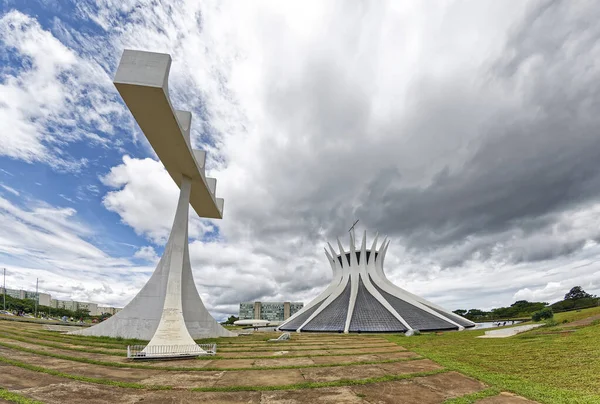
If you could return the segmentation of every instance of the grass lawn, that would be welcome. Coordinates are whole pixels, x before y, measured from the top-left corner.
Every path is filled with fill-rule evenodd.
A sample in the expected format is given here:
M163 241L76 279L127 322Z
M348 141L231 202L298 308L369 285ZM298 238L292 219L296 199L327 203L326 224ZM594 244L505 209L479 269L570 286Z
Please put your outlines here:
M595 323L586 327L576 328L574 332L565 332L563 321L573 321L594 315L600 314L600 306L578 312L558 313L555 318L559 326L545 327L509 338L489 339L474 338L484 334L483 330L420 335L412 337L396 336L389 336L388 339L434 360L445 366L481 380L496 388L512 392L543 403L600 403L600 324Z
M570 322L583 319L595 315L600 315L600 307L593 307L595 308L581 309L583 310L565 312L561 313L557 313L553 316L555 320L560 323L564 321Z

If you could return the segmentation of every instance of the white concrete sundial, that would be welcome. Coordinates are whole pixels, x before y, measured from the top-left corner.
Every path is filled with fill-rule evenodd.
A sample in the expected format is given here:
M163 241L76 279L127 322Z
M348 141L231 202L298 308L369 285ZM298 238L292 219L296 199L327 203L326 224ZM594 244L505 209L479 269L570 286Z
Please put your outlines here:
M236 335L219 325L205 308L196 288L191 269L188 247L188 215L190 203L200 217L222 219L224 200L216 197L216 179L205 177L205 151L193 150L190 143L191 112L174 110L171 104L168 91L168 77L172 58L166 54L129 50L125 50L120 61L114 80L114 84L165 168L180 189L180 193L172 229L163 254L151 278L130 303L122 310L107 320L92 327L74 333L81 335L133 338L151 341L144 350L150 355L153 350L176 355L185 351L192 355L203 354L193 339Z

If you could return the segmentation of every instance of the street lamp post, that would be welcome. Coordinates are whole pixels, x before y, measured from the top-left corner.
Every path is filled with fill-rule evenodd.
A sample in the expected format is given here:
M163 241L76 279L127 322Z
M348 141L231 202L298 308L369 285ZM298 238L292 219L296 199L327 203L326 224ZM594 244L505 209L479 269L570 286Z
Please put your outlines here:
M38 288L39 278L36 278L36 295L35 306L35 310L34 317L37 318L37 313L39 301L39 297Z
M3 310L6 311L6 268L4 268L4 273L3 290Z

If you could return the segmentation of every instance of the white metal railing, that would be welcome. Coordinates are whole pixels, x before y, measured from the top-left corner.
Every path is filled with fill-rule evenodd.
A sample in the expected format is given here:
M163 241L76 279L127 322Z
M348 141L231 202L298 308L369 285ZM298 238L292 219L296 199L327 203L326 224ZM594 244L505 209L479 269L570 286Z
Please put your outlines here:
M195 344L193 345L150 345L146 346L142 345L131 345L127 347L127 357L131 359L142 359L165 358L190 357L197 356L216 355L217 349L216 344Z

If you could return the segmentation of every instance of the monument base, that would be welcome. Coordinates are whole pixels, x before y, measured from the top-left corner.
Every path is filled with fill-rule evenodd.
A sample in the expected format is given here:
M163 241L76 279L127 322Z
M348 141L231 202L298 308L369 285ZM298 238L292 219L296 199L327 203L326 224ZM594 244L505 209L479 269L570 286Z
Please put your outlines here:
M191 185L191 180L184 176L181 181L180 194L172 230L162 256L152 276L140 291L125 308L103 322L86 329L70 332L69 334L145 340L152 340L149 345L168 346L190 346L195 344L194 339L222 337L232 337L238 335L221 326L206 309L196 288L191 269L188 246L188 216Z
M130 359L143 359L147 360L154 359L177 359L194 358L200 356L215 355L217 349L216 344L204 344L182 345L149 345L146 346L140 345L127 346L127 357Z

